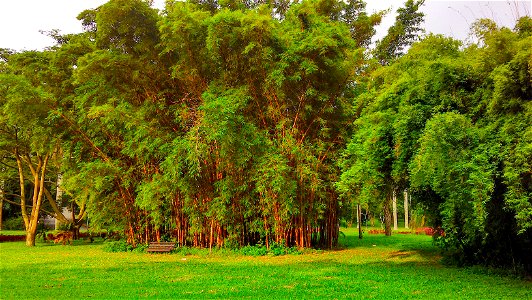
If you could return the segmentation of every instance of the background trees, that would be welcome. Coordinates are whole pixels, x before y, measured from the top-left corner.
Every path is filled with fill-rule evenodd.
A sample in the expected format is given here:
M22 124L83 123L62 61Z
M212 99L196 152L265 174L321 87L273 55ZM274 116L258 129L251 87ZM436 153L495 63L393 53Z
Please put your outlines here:
M86 207L93 225L124 230L131 244L173 236L183 245L188 244L205 247L252 244L261 241L304 247L317 246L332 247L338 238L338 206L334 184L340 173L334 162L345 141L347 120L345 111L352 103L345 92L353 83L364 62L364 50L360 46L367 45L382 14L369 15L364 12L364 2L308 1L283 8L277 4L213 3L177 2L168 4L164 14L159 14L145 2L116 0L79 15L87 31L78 35L56 36L59 45L43 54L43 79L35 82L36 88L46 93L43 114L37 119L47 121L50 129L59 130L43 136L57 138L56 172L62 174L62 188L80 207Z
M362 113L354 124L354 133L344 153L343 172L339 185L344 191L358 194L369 201L376 198L366 196L368 191L376 195L386 193L386 180L398 186L408 186L415 199L428 210L433 225L442 227L445 233L437 239L445 249L450 250L461 263L481 262L496 265L512 265L530 269L530 259L521 251L530 251L530 228L526 220L530 203L529 164L522 159L530 160L530 154L521 146L527 143L529 127L529 116L525 103L530 103L530 37L523 33L529 18L520 19L514 31L504 28L499 28L488 20L481 20L473 26L481 42L464 47L455 41L436 36L429 36L412 46L406 54L390 65L374 71L365 93L358 97ZM514 172L514 159L519 160L520 171ZM526 49L526 60L521 54L523 45Z

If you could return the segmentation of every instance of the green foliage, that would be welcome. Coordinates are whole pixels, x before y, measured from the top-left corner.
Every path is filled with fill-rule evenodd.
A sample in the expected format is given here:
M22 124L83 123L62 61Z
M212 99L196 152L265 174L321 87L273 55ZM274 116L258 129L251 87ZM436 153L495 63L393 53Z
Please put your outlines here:
M103 250L105 252L111 252L109 253L118 252L129 252L134 250L135 248L134 247L123 240L118 240L120 241L112 241L104 243Z
M336 187L346 196L355 196L357 201L364 203L383 203L375 197L385 192L387 182L396 188L410 187L414 201L426 209L433 225L442 227L446 233L436 241L451 253L460 264L480 263L498 266L508 266L530 270L531 262L527 253L531 251L530 194L530 116L529 105L532 94L530 88L530 38L506 28L499 28L489 20L481 20L472 27L480 43L462 49L457 41L437 36L429 36L412 46L407 53L392 64L375 70L364 94L356 98L355 103L360 116L354 123L354 133L345 151L341 164L343 172Z
M150 1L112 0L93 10L84 11L78 16L87 32L62 36L50 31L57 45L43 52L0 52L0 154L5 165L14 165L19 157L26 164L16 179L14 172L2 172L2 179L15 180L35 177L30 166L44 157L51 158L50 168L41 177L48 179L64 174L63 191L89 214L92 228L106 228L122 232L127 241L108 245L108 249L130 249L128 245L142 245L156 238L173 239L181 246L227 249L244 247L242 251L255 255L290 253L292 248L334 247L339 239L338 223L359 203L376 217L384 210L386 233L391 234L391 198L408 187L416 209L423 209L432 223L445 229L440 241L466 261L530 267L530 260L524 254L531 250L532 211L530 162L532 158L532 107L530 18L521 18L514 29L498 28L492 20L478 20L471 28L478 42L467 45L441 36L428 35L418 42L423 14L418 10L424 1L407 1L386 36L371 50L366 50L385 12L367 14L364 1L308 0L298 2L276 1L168 1L162 14L149 7ZM51 193L58 187L46 179L43 186ZM276 240L268 249L259 243ZM37 184L30 195L39 195ZM505 249L518 249L505 256Z
M287 247L285 243L274 243L276 242L271 243L269 248L268 248L260 242L256 245L252 246L248 245L238 249L238 253L247 256L262 256L269 255L274 256L289 255L287 254L294 255L298 255L302 253L295 247Z
M465 116L454 113L445 113L433 116L427 123L423 135L419 140L420 146L417 154L411 164L411 171L412 175L411 184L415 187L428 186L445 200L440 206L440 213L446 233L445 243L456 245L476 245L479 232L484 231L487 216L486 205L490 200L494 187L492 179L494 172L494 167L490 165L489 157L479 149L480 145L479 135Z
M2 230L24 230L24 222L22 216L18 216L20 217L15 217L3 220L2 225Z
M131 250L132 252L141 253L145 253L147 248L150 246L146 244L137 244L139 245L135 245L137 246Z
M96 45L101 49L110 49L138 56L147 54L146 50L153 50L159 41L159 34L157 26L158 17L157 10L150 8L148 3L144 1L113 0L99 7L96 13L95 23L97 24L96 39Z
M423 22L424 14L418 10L423 5L424 0L417 1L411 0L405 1L405 6L398 9L395 23L388 29L388 33L383 39L378 41L374 50L374 57L383 65L387 65L402 55L404 49L419 39L419 35L422 31L421 25Z
M274 256L287 255L299 255L303 253L300 250L295 247L286 247L284 243L272 243L270 246L269 253Z
M255 246L246 246L242 247L239 251L242 255L251 256L263 256L267 254L268 254L268 250L266 247L266 246L261 245L257 245Z

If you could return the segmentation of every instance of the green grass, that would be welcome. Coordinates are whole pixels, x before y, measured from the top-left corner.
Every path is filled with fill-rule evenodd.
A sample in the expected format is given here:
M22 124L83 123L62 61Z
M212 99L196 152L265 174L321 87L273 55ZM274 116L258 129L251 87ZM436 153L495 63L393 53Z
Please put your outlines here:
M25 235L25 231L23 230L0 230L0 235Z
M438 251L432 246L431 237L419 235L397 235L390 237L368 235L362 240L357 240L355 230L342 230L346 236L342 240L344 249L332 251L308 251L302 255L251 257L238 255L227 251L214 252L198 251L196 255L127 253L107 253L102 251L102 242L90 244L78 240L72 247L40 243L34 248L26 248L22 242L0 244L0 299L153 298L260 298L264 299L309 298L323 299L342 298L357 298L403 299L408 298L433 299L532 299L532 284L518 279L490 274L480 268L464 269L441 266Z

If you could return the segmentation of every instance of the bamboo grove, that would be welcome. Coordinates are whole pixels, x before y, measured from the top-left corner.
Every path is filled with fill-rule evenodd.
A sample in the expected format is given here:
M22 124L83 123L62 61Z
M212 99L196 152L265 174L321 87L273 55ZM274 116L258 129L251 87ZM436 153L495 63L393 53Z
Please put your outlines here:
M432 225L441 226L447 235L437 238L442 247L460 252L467 261L520 265L532 270L525 254L531 249L532 211L530 175L531 21L526 17L519 20L515 29L499 28L491 20L480 20L471 27L477 42L467 45L439 36L419 36L424 16L418 11L423 1L405 1L387 35L372 45L375 29L386 12L367 14L364 1L308 0L299 2L193 1L168 1L163 12L150 8L149 1L112 0L96 9L84 11L78 17L84 28L84 33L63 35L56 31L47 32L58 44L43 51L16 52L3 49L0 54L2 192L21 203L31 246L38 213L61 217L58 207L75 203L76 222L88 218L92 227L121 231L132 245L168 238L183 246L230 248L256 244L332 248L338 243L340 219L350 217L357 204L377 214L384 211L387 234L391 233L390 209L392 197L408 189L416 206L424 210ZM513 249L507 261L499 255L507 248Z
M334 184L340 173L335 161L346 140L346 111L351 103L346 92L364 63L364 45L368 44L381 15L366 15L363 2L310 1L291 5L233 2L170 2L162 15L143 1L117 0L79 14L85 30L84 34L66 35L50 32L59 45L42 52L4 53L4 75L13 81L4 93L8 99L14 91L10 86L24 86L31 95L33 105L41 114L28 110L12 122L20 132L10 131L12 152L38 153L47 159L53 157L55 170L64 176L60 187L80 205L85 207L93 225L123 230L132 245L170 235L180 244L204 247L248 245L261 241L308 247L312 246L333 247L338 239L338 202ZM32 119L39 124L21 124L25 118ZM45 187L36 185L35 195ZM31 149L36 142L43 147ZM19 105L31 105L24 100Z

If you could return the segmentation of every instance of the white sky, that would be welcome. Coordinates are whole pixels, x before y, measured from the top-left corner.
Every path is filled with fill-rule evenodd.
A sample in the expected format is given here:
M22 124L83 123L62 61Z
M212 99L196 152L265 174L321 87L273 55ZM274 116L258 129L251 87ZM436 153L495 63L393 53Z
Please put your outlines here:
M38 31L42 30L47 31L58 28L62 33L69 33L82 32L81 24L76 18L79 13L85 9L96 8L108 0L0 0L0 48L8 48L16 50L40 50L53 44L53 40ZM467 38L470 26L476 19L487 17L493 19L500 25L513 28L516 20L520 17L526 15L531 16L531 1L500 0L496 1L463 1L427 0L422 10L426 14L424 26L427 32L442 34L463 40ZM371 12L377 10L392 8L392 12L388 16L378 30L378 36L384 35L388 26L394 22L394 12L405 0L367 0L367 10ZM164 5L164 0L154 0L154 6L161 9Z

